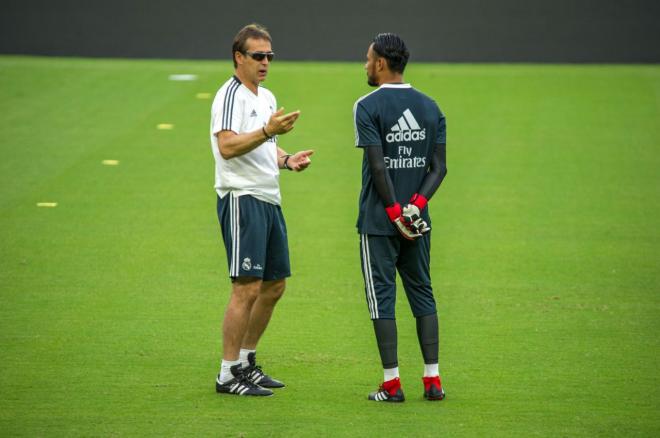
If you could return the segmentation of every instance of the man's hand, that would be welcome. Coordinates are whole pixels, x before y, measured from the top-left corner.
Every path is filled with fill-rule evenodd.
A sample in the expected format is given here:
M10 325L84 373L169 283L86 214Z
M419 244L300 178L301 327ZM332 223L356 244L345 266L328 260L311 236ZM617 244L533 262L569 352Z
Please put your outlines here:
M287 167L291 170L296 172L300 172L304 170L311 165L311 160L309 157L315 152L312 150L307 150L298 152L290 156L286 162Z
M264 128L266 134L270 137L287 133L288 132L293 129L294 125L300 114L299 110L284 114L284 108L279 108L276 112L272 114L268 122Z
M407 204L402 211L402 217L406 224L410 229L414 233L421 235L428 233L431 229L425 221L421 217L421 212L419 207L413 204Z
M410 228L402 216L402 210L399 202L385 208L387 214L391 221L395 226L401 235L408 240L414 240L422 236L422 234Z
M406 223L404 217L399 217L393 222L397 229L404 238L411 241L416 239L422 236L422 234L416 230L415 230Z

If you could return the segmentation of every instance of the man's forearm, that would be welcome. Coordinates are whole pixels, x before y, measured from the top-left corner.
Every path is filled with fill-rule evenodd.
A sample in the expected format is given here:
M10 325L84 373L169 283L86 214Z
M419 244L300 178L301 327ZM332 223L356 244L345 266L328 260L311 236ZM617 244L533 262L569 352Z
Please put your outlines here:
M434 195L447 173L446 158L446 145L441 144L436 146L436 150L432 157L431 162L430 169L428 173L425 177L419 189L418 193L423 196L428 200Z
M370 146L365 148L365 152L372 178L373 183L376 190L383 202L384 206L390 206L396 202L395 192L394 187L384 162L384 155L381 146Z
M277 157L278 167L281 169L285 168L284 164L288 156L292 155L290 154L289 154L277 145Z
M270 138L265 131L263 127L259 129L248 133L237 134L232 131L222 131L217 134L219 151L221 155L224 159L231 159L246 154L262 144Z

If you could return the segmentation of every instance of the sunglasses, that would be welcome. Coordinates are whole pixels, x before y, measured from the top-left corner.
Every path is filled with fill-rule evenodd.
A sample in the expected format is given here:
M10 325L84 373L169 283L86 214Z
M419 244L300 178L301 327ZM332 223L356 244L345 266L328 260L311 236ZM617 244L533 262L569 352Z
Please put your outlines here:
M245 51L244 54L249 56L256 61L263 61L265 57L266 58L267 58L269 62L273 60L275 54L271 51L272 52L257 52Z

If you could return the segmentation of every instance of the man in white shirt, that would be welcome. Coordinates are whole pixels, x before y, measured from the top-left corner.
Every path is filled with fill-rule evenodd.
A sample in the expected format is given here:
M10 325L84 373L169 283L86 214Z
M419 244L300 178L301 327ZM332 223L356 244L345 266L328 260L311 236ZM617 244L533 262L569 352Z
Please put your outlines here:
M227 254L232 291L223 322L223 358L220 372L216 379L216 392L229 394L266 396L274 394L269 388L282 388L284 384L266 375L256 363L256 346L269 321L275 306L285 289L285 279L290 273L286 227L280 206L279 173L282 168L300 173L310 165L311 150L288 154L277 145L277 136L291 131L300 114L300 110L285 114L283 108L277 109L275 96L259 84L265 80L274 54L271 47L272 40L265 27L252 23L240 30L234 39L232 53L235 69L235 75L222 85L213 102L210 134L215 163L215 187L218 197L217 210Z

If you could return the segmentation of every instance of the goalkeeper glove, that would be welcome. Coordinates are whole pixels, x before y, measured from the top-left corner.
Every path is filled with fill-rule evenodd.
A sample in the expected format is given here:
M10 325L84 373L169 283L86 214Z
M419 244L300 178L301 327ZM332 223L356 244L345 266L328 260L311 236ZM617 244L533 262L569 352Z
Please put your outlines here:
M428 202L424 196L419 194L414 194L409 203L403 209L402 216L408 227L412 232L420 235L428 233L431 229L426 222L421 217L421 212Z
M402 211L401 207L399 203L395 203L390 206L385 208L387 214L390 220L395 226L401 235L408 240L414 240L421 236L420 232L413 231L408 225L402 216Z

